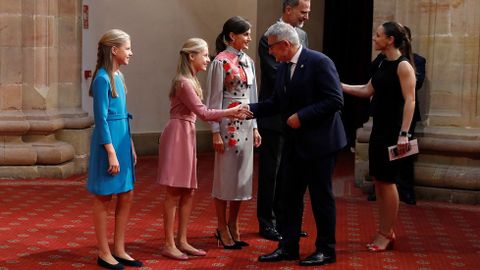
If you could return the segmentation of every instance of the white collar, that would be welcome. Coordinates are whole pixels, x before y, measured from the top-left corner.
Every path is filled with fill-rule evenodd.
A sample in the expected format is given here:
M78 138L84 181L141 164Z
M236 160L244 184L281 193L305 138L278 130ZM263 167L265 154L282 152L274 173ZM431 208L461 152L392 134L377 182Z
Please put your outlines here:
M301 46L300 44L299 48L295 54L289 62L290 62L296 65L298 62L299 57L303 48L302 44Z

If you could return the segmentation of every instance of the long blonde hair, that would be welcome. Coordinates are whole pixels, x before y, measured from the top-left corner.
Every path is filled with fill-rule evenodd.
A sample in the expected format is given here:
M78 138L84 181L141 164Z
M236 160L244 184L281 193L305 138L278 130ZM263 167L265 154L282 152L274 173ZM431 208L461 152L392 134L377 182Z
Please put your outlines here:
M185 78L191 81L192 84L197 95L202 99L203 95L200 83L196 75L193 71L191 65L189 58L190 54L195 54L200 53L203 49L207 49L208 45L206 41L202 39L198 38L189 38L183 45L180 51L180 55L176 73L174 78L172 81L171 89L169 95L170 98L174 97L176 89L181 78Z
M114 78L113 64L112 47L120 47L130 40L130 36L125 32L121 30L116 29L109 30L103 35L98 43L97 62L92 81L89 88L89 95L93 97L92 85L96 75L99 69L103 67L106 71L109 77L112 90L112 97L118 97L115 85ZM124 85L125 91L127 90L124 80L123 74L118 70L118 73Z

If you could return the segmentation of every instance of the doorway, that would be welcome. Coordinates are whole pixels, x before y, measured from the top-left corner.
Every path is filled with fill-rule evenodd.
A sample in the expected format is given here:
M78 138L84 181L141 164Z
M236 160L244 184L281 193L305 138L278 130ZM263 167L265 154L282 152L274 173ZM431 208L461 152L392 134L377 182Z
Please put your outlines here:
M324 53L331 58L334 62L342 82L352 84L364 84L368 82L369 78L369 69L371 61L372 43L373 0L366 0L362 1L354 0L327 0L325 3L325 25L323 49ZM347 95L344 95L344 107L342 116L347 135L349 147L355 147L356 130L364 124L368 120L369 114L369 99L363 99Z

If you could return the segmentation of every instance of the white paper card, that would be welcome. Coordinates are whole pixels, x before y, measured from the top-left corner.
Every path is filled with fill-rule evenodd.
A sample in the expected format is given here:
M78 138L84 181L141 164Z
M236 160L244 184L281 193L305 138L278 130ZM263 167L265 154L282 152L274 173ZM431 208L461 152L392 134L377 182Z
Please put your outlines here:
M409 156L415 154L419 153L418 143L417 139L415 139L409 141L409 150L402 155L398 155L397 149L397 145L395 145L388 147L389 160L391 161L394 160Z

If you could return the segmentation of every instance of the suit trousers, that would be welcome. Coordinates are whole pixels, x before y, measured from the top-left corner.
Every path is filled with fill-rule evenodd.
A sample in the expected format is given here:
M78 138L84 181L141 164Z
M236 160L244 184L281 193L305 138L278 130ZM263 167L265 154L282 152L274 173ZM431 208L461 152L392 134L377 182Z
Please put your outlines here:
M259 131L262 137L262 143L259 149L259 172L257 198L257 216L259 224L259 230L261 231L267 228L276 228L276 217L279 210L280 212L278 199L282 185L278 179L277 175L280 164L281 156L284 140L283 134L280 132L268 129L260 129Z
M308 187L312 209L316 224L317 236L315 244L317 252L322 252L326 255L335 256L335 249L336 209L334 195L332 189L332 179L337 153L328 154L319 158L311 159L305 159L293 149L289 149L287 141L282 155L282 160L279 175L284 183L280 197L281 215L278 216L278 222L277 226L283 237L278 246L293 254L298 253L304 205L304 195Z

